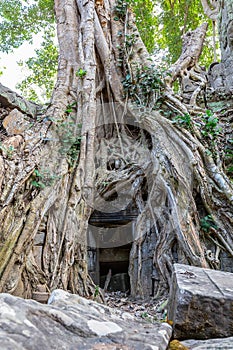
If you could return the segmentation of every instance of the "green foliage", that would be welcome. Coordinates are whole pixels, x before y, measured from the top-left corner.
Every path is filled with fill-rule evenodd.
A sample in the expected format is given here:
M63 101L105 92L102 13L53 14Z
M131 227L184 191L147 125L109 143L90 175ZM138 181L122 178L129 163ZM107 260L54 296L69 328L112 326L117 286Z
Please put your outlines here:
M59 122L57 126L58 128L58 132L61 144L59 151L61 155L66 157L68 162L71 167L74 165L78 158L80 150L81 140L82 139L81 135L81 131L82 125L80 124L76 125L75 121L75 117L70 114L70 109L74 108L74 104L72 105L68 105L66 111L69 114L66 120L62 121Z
M150 53L152 53L154 49L155 45L155 30L157 22L157 17L155 17L153 0L118 0L115 8L115 12L116 16L114 18L116 21L125 19L126 12L129 7L134 13L136 18L136 24L142 40Z
M228 143L225 150L225 154L226 158L232 159L233 161L233 139L228 139L227 142Z
M212 36L211 24L210 20L207 19L203 12L202 5L200 0L182 0L178 1L170 0L154 0L153 2L159 14L157 16L157 22L155 22L155 39L159 50L164 50L168 64L174 63L180 56L182 48L182 36L189 31L194 29L207 20L209 24L208 36ZM204 48L205 54L203 55L201 64L209 65L213 60L213 49L209 49L210 44L207 42L208 49Z
M0 77L3 75L4 71L6 68L5 66L4 66L0 68Z
M18 86L26 97L37 102L41 102L49 98L54 84L55 75L57 67L57 49L53 46L54 17L53 8L54 4L54 0L2 0L0 3L0 50L9 52L18 47L25 41L33 42L33 35L45 30L44 41L40 50L36 50L36 57L31 58L24 64L30 70L30 75L19 84ZM163 51L168 63L173 62L179 57L182 45L181 40L181 35L195 28L206 19L203 13L200 0L180 0L179 2L167 0L118 0L115 9L115 19L123 21L125 18L127 7L135 13L137 26L140 34L149 52L154 52L156 48ZM203 63L209 63L212 59L212 50L209 50L210 42L207 46L208 49L204 48L205 53L203 57ZM81 68L75 73L79 78L84 78L86 71ZM125 45L129 47L133 45L134 38L126 38Z
M124 19L124 17L125 17L128 6L128 1L120 0L118 0L114 9L114 11L116 15L114 18L114 20Z
M209 232L211 228L218 229L218 226L215 224L213 219L211 215L208 215L200 219L200 222L202 231L206 232L207 233Z
M15 151L15 150L14 146L10 145L6 150L7 157L9 157L11 159Z
M27 68L30 73L23 81L16 85L21 90L25 97L33 101L40 103L42 102L41 99L46 101L50 98L54 85L56 73L57 71L58 53L57 47L54 44L54 37L55 35L54 28L49 28L51 29L45 31L42 44L40 49L35 50L36 56L28 59L25 63L21 62L19 64Z
M221 131L221 129L218 124L219 120L211 110L206 110L206 112L203 116L202 114L202 119L204 123L204 125L201 131L202 134L206 137L214 138L219 135L219 134Z
M127 32L127 28L131 28L126 16L128 6L134 7L133 9L147 7L151 4L150 11L152 17L153 11L152 1L147 1L145 2L129 0L126 1L118 0L115 10L117 16L114 20L119 20L125 22L124 25L126 29L124 35L122 31L117 32L119 37L123 37L124 41L118 48L119 49L118 66L122 68L125 72L125 77L122 82L124 90L127 96L139 106L154 108L161 97L164 86L162 79L163 79L163 75L162 70L159 70L153 63L149 66L142 66L135 67L135 62L132 62L134 69L130 68L129 62L132 58L132 51L138 35L137 33ZM136 16L136 18L140 18Z
M80 67L76 73L76 76L80 78L84 78L85 75L86 77L87 71L81 68Z
M12 159L13 155L15 151L15 150L14 146L11 145L8 147L5 146L0 143L0 149L1 153L2 153L7 157L10 159Z
M31 181L31 185L39 189L43 189L47 186L51 186L58 177L59 176L51 174L48 169L35 169L32 176Z
M68 151L67 152L67 158L68 162L70 165L72 167L78 158L78 157L80 150L81 141L81 137L75 137Z
M149 316L147 312L143 312L141 315L141 316L143 319L147 319Z
M232 177L233 173L233 164L231 167L230 165L227 169L227 171Z
M68 104L66 111L65 109L65 113L69 114L72 113L77 104L77 102L74 102L70 104Z
M1 0L0 5L0 15L1 19L0 24L0 50L8 53L14 49L12 48L17 48L25 41L32 42L34 34L41 32L42 28L48 28L50 24L54 22L53 3L54 4L53 0L24 1L16 0Z
M155 316L153 317L146 312L142 312L141 314L141 318L142 318L149 323L153 323L157 321L157 318Z
M55 20L53 8L54 4L54 0L10 0L12 1L2 0L0 3L0 51L8 53L19 47L26 41L32 43L35 35L44 31L43 42L40 49L35 50L36 56L28 59L25 63L21 62L19 64L28 70L30 75L21 82L17 86L22 92L26 98L41 103L50 98L54 83L58 57L57 49L54 44L55 30L54 24Z
M123 86L125 91L131 99L139 105L146 106L146 107L151 106L152 103L154 106L161 96L163 88L162 76L162 72L161 72L153 65L149 67L147 66L137 68L135 76L132 76L128 73L123 81Z
M220 133L222 129L219 125L219 120L214 113L210 110L206 110L206 113L200 116L202 122L201 129L201 133L204 137L212 139L216 138ZM188 129L192 129L192 120L190 115L186 113L183 115L178 115L173 118L173 123L177 124ZM210 155L212 153L208 150L206 150L206 153ZM196 123L196 126L200 128L200 125ZM195 125L195 120L194 123Z
M100 294L100 288L97 284L95 287L94 296L94 298L97 298Z
M192 123L191 116L187 113L183 114L185 115L180 115L176 116L173 118L173 122L179 125L180 126L184 127L188 129L191 129L192 125Z
M156 35L156 31L158 26L158 19L155 12L154 4L154 0L128 0L129 4L135 14L136 18L136 24L140 34L141 38L145 45L149 53L153 52L155 48Z
M203 52L200 63L208 66L213 60L212 37L212 24L204 14L202 8L201 0L182 0L178 1L162 0L118 0L115 9L115 20L124 20L125 18L127 7L131 8L135 14L136 18L136 22L139 32L144 43L150 53L157 51L159 60L166 60L167 65L169 65L177 60L181 53L182 47L182 36L189 31L196 28L205 21L209 22L209 28L207 34L206 42L203 49ZM161 58L161 50L163 54Z

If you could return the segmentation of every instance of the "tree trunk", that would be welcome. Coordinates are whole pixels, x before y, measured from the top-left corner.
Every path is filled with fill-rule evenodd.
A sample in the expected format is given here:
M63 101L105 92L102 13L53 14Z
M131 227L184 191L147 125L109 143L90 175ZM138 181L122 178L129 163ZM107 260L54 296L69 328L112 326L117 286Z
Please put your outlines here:
M95 286L88 274L87 244L95 249L131 244L129 271L132 295L149 295L156 286L158 295L169 288L173 262L180 262L199 266L226 269L222 257L232 259L233 255L232 229L233 225L232 205L233 195L232 183L224 171L224 165L218 153L226 143L226 128L219 134L216 129L208 129L199 112L205 110L205 93L207 82L206 72L197 65L206 29L206 24L185 37L183 53L163 83L159 79L136 29L132 12L123 4L110 0L87 1L79 0L55 0L55 8L60 55L57 81L50 106L44 110L2 87L0 101L2 106L1 149L0 165L1 173L1 212L0 291L31 298L34 292L61 288L86 296L96 294ZM89 220L96 212L107 218L116 217L127 212L136 213L128 222L126 229L113 224L108 232L102 227L96 230ZM172 89L176 80L181 80L181 93L178 97ZM177 114L193 116L186 124L179 123L183 120ZM177 115L176 123L171 119ZM209 134L203 134L205 127Z

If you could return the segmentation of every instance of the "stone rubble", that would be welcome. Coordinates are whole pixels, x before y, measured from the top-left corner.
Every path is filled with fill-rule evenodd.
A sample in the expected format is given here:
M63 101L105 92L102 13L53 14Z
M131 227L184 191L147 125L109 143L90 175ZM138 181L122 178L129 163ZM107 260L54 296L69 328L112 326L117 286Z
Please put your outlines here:
M175 264L173 277L175 283L168 300L166 298L159 300L154 298L136 299L122 292L105 293L106 305L60 290L53 291L48 301L48 305L42 304L32 300L26 300L4 293L0 294L0 350L39 350L43 349L56 350L233 350L232 301L232 274L219 271L198 268L185 265ZM174 336L172 339L172 328L169 324L164 322L168 307L168 322L173 321ZM229 337L216 338L217 332L221 327L221 334L229 334ZM207 338L211 334L214 339L200 340L203 336ZM221 303L217 302L221 294Z
M144 319L150 322L155 322L159 321L164 323L166 319L167 300L167 296L160 298L150 297L142 299L143 298L134 298L124 292L118 291L116 292L106 292L104 296L107 305L112 308L116 308L129 313L133 314L136 318L140 319Z

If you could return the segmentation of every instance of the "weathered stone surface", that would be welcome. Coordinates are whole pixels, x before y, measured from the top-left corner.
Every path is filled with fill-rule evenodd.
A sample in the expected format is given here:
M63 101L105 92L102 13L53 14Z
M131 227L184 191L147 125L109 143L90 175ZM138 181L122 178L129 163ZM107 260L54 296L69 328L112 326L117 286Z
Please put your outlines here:
M41 106L37 105L37 104L26 100L21 96L15 92L1 84L0 85L0 104L4 107L10 107L11 109L16 108L20 111L34 117L38 114L39 110L41 110Z
M23 142L23 137L21 135L17 135L15 136L9 137L2 142L3 147L2 148L2 152L3 154L7 153L7 150L11 149L13 150L18 149Z
M232 350L233 348L233 337L229 337L227 338L223 338L204 340L190 340L182 341L181 344L185 346L190 350Z
M49 301L49 305L43 305L31 300L26 300L12 296L8 294L0 294L0 346L1 350L19 350L28 349L39 350L43 349L76 350L115 350L119 349L126 350L166 350L171 334L171 327L167 324L158 323L154 324L143 321L138 321L135 317L128 313L110 308L92 301L68 293L61 290L55 290L51 295Z
M25 120L24 114L19 111L15 108L10 112L8 116L5 117L2 124L3 124L3 126L7 132L8 135L14 135L23 134L23 133L28 126L29 123L26 123Z
M130 288L130 284L129 275L126 273L120 273L112 276L107 289L109 291L116 291L127 292ZM107 276L102 276L100 280L100 286L104 286L106 279Z
M233 335L233 274L226 272L200 268L181 264L174 264L173 282L168 305L168 319L173 322L174 333L174 337L180 339L204 339L222 337L228 337Z

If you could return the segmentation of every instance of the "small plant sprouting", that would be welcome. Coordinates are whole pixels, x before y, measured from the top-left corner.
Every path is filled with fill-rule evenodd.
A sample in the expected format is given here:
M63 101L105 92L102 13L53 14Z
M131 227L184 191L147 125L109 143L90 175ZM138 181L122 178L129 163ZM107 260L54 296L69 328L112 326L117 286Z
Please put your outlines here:
M99 287L100 289L99 285L96 285L95 288L94 294L94 298L97 298L100 294L100 292Z
M87 71L81 68L80 67L76 73L76 76L80 78L84 78L86 76L87 72Z
M11 145L8 147L3 146L0 142L0 152L1 150L3 154L4 153L9 159L12 159L15 149L14 146Z
M15 150L14 146L10 145L7 149L7 156L11 159Z
M42 189L46 187L44 183L43 182L43 176L38 169L35 169L33 173L32 178L31 185L34 187Z
M188 129L191 129L192 125L191 116L187 113L183 114L185 115L177 115L177 116L173 118L173 123L175 123Z
M156 319L154 316L153 318L146 312L142 312L141 317L142 318L146 321L150 323L155 323L153 322L157 320Z
M204 126L200 133L204 134L202 135L206 137L214 138L219 135L222 129L220 128L218 124L219 120L214 113L210 110L206 110L206 112L203 116L202 114L202 119L204 123Z
M65 113L69 114L73 112L74 108L76 108L77 104L77 102L73 102L73 103L67 105L67 107L65 111Z
M51 186L58 177L57 175L50 174L49 170L41 169L42 170L35 169L32 176L31 184L32 186L40 189L44 189L47 186Z
M147 312L143 312L141 315L142 319L143 317L144 319L149 317L148 313Z
M208 215L200 219L200 222L202 231L206 232L207 234L210 230L210 228L212 228L217 229L218 227L214 222L214 221L211 215Z
M212 154L212 152L208 149L206 149L205 152L207 156L211 156Z

